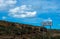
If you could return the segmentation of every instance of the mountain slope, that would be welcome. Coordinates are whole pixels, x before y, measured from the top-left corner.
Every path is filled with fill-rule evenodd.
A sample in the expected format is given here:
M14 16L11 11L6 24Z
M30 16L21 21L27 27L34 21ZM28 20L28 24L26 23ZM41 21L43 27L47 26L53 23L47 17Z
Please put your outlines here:
M44 31L44 36L46 39L50 37L50 34L53 34L51 36L53 37L60 36L59 34L60 34L59 30L49 30L44 27L35 26L26 24L19 23L11 22L0 20L0 37L6 39L10 37L10 38L15 39L15 38L18 39L42 39L43 37L43 33ZM5 35L6 37L4 37ZM50 31L51 31L51 32L50 33ZM7 37L7 36L8 36L9 37Z

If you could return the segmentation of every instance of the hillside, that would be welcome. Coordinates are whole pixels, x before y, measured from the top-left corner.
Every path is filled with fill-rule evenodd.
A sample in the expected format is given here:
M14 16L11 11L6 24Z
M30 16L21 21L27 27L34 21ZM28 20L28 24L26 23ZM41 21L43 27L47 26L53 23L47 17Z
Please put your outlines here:
M58 30L49 30L44 27L35 26L26 24L19 23L11 22L0 20L0 39L43 39L43 33L44 31L44 35L45 39L47 39L51 36L49 35L52 34L54 35L50 35L54 38L58 36L60 39L60 31ZM51 31L51 32L50 33L50 31Z

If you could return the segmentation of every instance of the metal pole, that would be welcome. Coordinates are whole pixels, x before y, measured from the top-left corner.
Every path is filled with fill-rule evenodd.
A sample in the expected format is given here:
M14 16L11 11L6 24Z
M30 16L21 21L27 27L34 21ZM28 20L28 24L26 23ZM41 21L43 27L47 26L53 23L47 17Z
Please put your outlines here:
M50 35L49 39L51 39L51 24L50 27L50 33L49 31Z
M43 39L44 39L44 29L43 30ZM42 26L44 27L44 25Z

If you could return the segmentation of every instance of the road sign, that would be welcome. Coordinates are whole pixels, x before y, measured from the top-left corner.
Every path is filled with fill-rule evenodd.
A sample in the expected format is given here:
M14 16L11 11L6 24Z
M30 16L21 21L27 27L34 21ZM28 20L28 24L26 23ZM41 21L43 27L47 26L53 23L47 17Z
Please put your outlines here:
M52 24L52 20L50 18L47 20L43 20L42 25L47 26L51 26Z

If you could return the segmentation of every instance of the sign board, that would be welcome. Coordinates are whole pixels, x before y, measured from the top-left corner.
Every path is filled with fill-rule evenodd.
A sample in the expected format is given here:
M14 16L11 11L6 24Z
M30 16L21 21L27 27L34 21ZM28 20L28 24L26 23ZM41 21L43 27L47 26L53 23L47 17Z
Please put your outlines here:
M53 23L48 21L46 22L42 22L42 25L45 26L51 26L52 24Z

